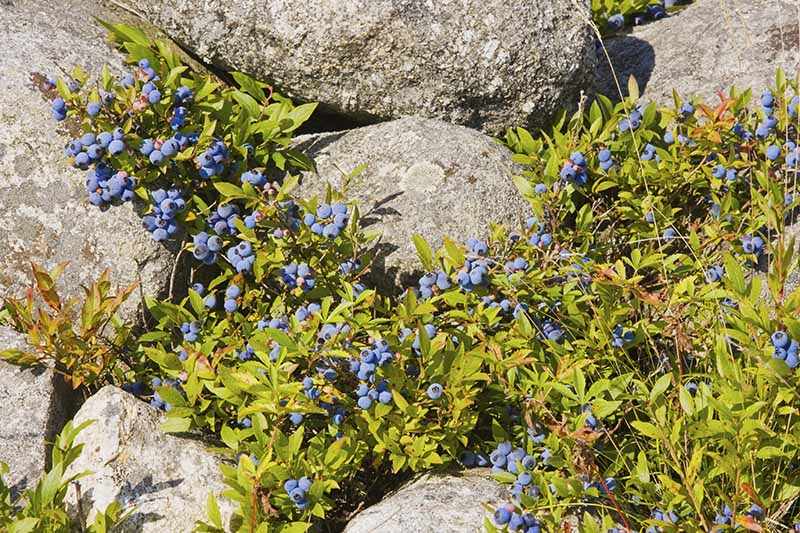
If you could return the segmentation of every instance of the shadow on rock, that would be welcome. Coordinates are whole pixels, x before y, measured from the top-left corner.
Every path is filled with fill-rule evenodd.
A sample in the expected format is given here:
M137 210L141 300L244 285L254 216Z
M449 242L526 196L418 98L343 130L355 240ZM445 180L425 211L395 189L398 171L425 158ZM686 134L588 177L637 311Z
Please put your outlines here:
M620 93L614 78L615 73L624 97L628 95L627 84L629 78L632 74L638 83L640 94L644 93L655 66L656 61L654 48L647 42L638 38L628 35L623 35L606 40L605 42L608 58L601 48L597 50L598 58L594 89L595 93L607 96L615 103L621 100Z

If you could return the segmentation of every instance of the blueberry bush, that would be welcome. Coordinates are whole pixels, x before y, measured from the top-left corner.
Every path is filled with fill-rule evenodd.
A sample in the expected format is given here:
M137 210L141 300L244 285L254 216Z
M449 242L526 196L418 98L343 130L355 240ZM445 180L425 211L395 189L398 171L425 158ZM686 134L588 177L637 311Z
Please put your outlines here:
M609 33L620 30L625 27L633 25L637 26L666 17L670 11L673 11L691 2L689 0L592 0L592 20L602 33Z
M487 467L498 482L509 484L513 498L503 507L487 510L486 531L560 531L571 524L585 532L800 531L800 479L797 382L800 292L792 288L795 242L791 229L796 214L798 86L779 72L772 90L724 94L716 104L680 99L665 110L641 101L635 80L617 105L602 95L538 135L516 127L501 140L527 170L514 181L531 206L518 227L494 226L489 236L432 250L421 236L414 237L422 268L417 285L392 298L369 287L371 234L359 225L359 207L346 199L347 188L327 191L325 198L304 199L298 174L312 163L292 149L291 136L313 112L313 105L295 106L266 85L234 72L234 87L183 66L169 48L128 27L114 25L111 34L129 54L133 73L118 80L105 70L97 81L80 73L54 83L53 117L76 133L64 151L69 163L86 171L88 200L103 210L130 200L143 210L143 224L155 240L175 242L194 257L191 286L185 297L145 301L151 319L142 335L105 339L127 358L102 375L166 412L165 431L201 431L217 437L236 465L221 465L230 498L240 505L232 524L223 524L213 494L198 531L304 532L317 523L338 524L377 488L364 481L436 468ZM34 322L14 322L28 332ZM12 300L6 313L20 313Z
M75 444L74 439L88 423L77 427L68 422L57 437L52 450L52 465L33 488L27 489L19 496L3 481L3 475L8 474L8 466L0 462L0 527L9 533L28 533L32 532L69 533L76 531L85 531L89 533L109 533L125 522L129 514L121 511L119 502L114 502L101 512L97 512L91 524L77 523L71 519L66 509L65 498L70 485L75 480L87 474L83 473L67 476L65 471L79 457L84 444Z

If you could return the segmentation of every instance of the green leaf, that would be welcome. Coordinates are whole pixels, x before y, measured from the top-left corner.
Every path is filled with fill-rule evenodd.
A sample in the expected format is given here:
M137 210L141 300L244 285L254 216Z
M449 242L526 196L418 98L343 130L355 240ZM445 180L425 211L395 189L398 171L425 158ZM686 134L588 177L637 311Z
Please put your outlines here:
M169 415L161 425L161 430L167 433L181 433L188 432L191 427L191 421L189 418L177 417L169 417Z
M37 527L40 521L40 519L36 517L30 517L18 520L17 520L9 525L8 533L29 533L34 531Z
M628 80L628 93L629 97L633 103L638 102L640 95L637 81L633 74L631 74Z
M146 47L150 47L150 41L146 35L142 30L120 23L115 24L104 21L96 17L92 17L99 23L112 33L116 37L123 42L132 42Z
M261 107L257 101L250 95L237 90L232 92L232 96L248 114L252 119L257 120L261 117Z
M661 440L661 434L659 430L652 424L647 422L639 421L632 421L631 424L635 429L644 435L652 439Z
M669 372L660 377L656 382L651 391L650 396L650 401L653 402L667 390L671 384L672 380L672 376Z
M221 528L223 527L221 515L216 499L213 492L210 492L208 497L206 509L206 513L212 525Z
M289 113L288 118L292 121L292 125L288 128L284 128L284 132L293 132L308 120L318 105L317 103L308 103L299 106Z
M240 72L230 72L231 75L242 90L243 91L254 98L257 102L262 103L266 100L266 96L262 88L261 83L248 75Z
M432 253L428 244L422 236L418 234L413 234L412 238L417 251L417 253L424 268L429 271L435 270L434 269Z
M523 176L515 175L512 179L514 184L519 191L522 196L527 198L534 196L533 188L529 180Z
M234 450L238 449L238 439L233 429L228 426L223 426L221 431L220 436L224 443L230 448Z
M247 197L241 188L231 183L225 182L215 182L214 186L220 193L224 198L229 198L236 199L247 198Z

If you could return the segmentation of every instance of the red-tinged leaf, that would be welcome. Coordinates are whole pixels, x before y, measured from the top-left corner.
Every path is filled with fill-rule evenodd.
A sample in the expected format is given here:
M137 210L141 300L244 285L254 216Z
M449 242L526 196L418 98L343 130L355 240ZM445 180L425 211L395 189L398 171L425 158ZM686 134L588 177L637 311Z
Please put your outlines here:
M763 533L764 530L761 525L754 521L754 519L750 516L744 515L742 516L737 516L736 521L739 525L743 526L743 528L749 531L755 531L753 532Z
M32 262L31 265L33 273L39 293L47 304L49 306L55 310L60 311L61 309L61 303L58 295L55 289L54 282L50 275L39 266Z
M742 490L749 496L751 500L763 508L767 508L760 499L753 486L746 482L741 484Z

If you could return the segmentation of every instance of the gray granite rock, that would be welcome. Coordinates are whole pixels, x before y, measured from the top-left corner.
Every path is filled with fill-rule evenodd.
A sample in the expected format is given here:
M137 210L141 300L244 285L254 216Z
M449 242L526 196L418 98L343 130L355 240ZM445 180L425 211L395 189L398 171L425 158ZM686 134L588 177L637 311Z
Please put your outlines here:
M489 476L488 469L475 469L453 474L425 474L413 480L375 505L367 508L355 516L345 529L345 533L370 533L374 532L389 533L476 533L484 531L483 524L487 511L483 508L484 504L492 508L509 501L508 485L502 485Z
M701 96L711 103L719 102L715 95L718 90L728 91L732 84L741 90L752 88L757 94L774 82L777 67L783 67L789 79L793 79L800 68L800 57L797 1L793 0L741 0L709 1L699 0L672 16L634 29L625 35L608 39L605 43L625 95L628 77L632 74L636 77L645 99L664 105L673 105L672 90L676 89L682 97ZM618 93L606 56L600 51L596 91L614 98Z
M417 282L409 275L422 268L412 238L415 233L424 236L433 251L442 245L444 235L462 243L469 237L487 238L490 221L516 227L530 214L530 205L521 197L511 179L522 170L512 159L511 152L492 139L474 130L433 119L405 118L397 120L338 133L303 136L296 138L296 146L308 154L316 164L317 174L304 174L300 190L303 195L324 195L326 183L341 189L344 177L364 163L367 167L350 186L346 198L359 201L363 226L383 232L370 282L382 289L391 291Z
M98 72L107 62L115 73L123 69L123 57L107 45L106 31L91 19L97 11L90 2L65 0L56 6L47 0L10 0L2 3L0 10L0 36L4 45L0 60L0 212L4 213L0 239L0 295L18 295L29 284L31 260L50 268L60 262L71 262L60 283L67 296L81 294L80 285L91 283L106 267L111 269L113 285L125 285L141 280L144 294L162 293L169 281L174 255L164 247L154 242L142 227L139 217L129 205L102 212L88 203L82 172L69 168L62 149L70 139L50 116L49 104L30 75L34 72L61 75L79 64L87 71ZM140 293L136 290L125 310L125 317L133 318Z
M216 496L223 520L227 525L236 505L219 494L226 488L219 467L223 459L207 450L201 442L166 434L159 428L163 413L133 396L113 386L106 386L86 401L73 419L76 426L90 420L95 420L77 436L76 442L85 444L81 456L67 471L67 475L88 471L95 472L79 480L81 509L90 522L97 510L103 510L116 498L124 509L137 508L122 527L121 532L152 533L181 533L194 531L195 520L206 520L205 505L210 491ZM78 508L76 488L73 484L67 496L67 502L73 510Z
M76 406L76 396L62 378L50 370L42 367L25 368L0 361L0 438L0 461L10 466L10 473L5 480L15 492L34 485L46 467L50 456L48 443L53 441L63 425L72 415ZM9 328L0 327L0 349L25 349L24 338Z
M301 100L319 101L326 110L348 114L356 120L371 121L409 115L432 117L494 132L516 125L542 126L559 108L575 105L580 91L589 86L595 58L592 33L588 30L589 0L530 1L526 0L336 0L305 2L282 0L166 0L158 2L122 1L206 60L228 70L239 70L275 83L281 91Z

